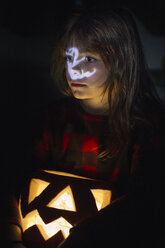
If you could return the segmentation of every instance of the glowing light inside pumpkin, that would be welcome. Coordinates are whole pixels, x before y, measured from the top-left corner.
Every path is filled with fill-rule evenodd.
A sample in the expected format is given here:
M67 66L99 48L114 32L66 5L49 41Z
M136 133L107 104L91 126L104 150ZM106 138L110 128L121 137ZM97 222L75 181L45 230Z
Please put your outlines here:
M60 209L61 209L69 211L76 211L76 207L74 201L74 199L71 188L69 185L63 190L52 200L46 205L49 207Z
M111 198L111 192L110 190L96 189L91 189L91 191L94 197L98 211L99 211L110 204Z
M59 231L61 230L64 237L65 238L67 238L69 234L69 231L72 226L69 222L68 222L62 217L59 218L50 223L46 224L44 223L36 209L25 216L25 218L22 218L23 230L23 232L29 228L35 225L37 226L44 239L47 240L53 236Z
M43 192L46 187L47 189L47 186L51 183L38 179L32 179L30 183L29 190L28 204L29 204L38 196Z

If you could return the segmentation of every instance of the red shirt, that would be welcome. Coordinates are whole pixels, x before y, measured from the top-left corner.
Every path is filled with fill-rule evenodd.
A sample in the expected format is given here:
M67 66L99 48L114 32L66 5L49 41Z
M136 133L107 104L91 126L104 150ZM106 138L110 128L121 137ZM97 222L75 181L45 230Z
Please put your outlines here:
M104 149L103 142L106 135L106 130L108 130L108 117L89 114L83 110L77 100L70 98L66 98L61 100L49 108L45 108L43 112L42 127L38 133L38 137L35 139L34 154L38 162L38 166L43 169L60 170L98 179L107 180L114 188L115 198L124 194L128 191L132 180L138 184L141 179L136 177L140 172L150 170L154 167L158 157L162 156L165 146L165 137L157 127L158 120L157 115L148 113L147 119L154 123L152 129L147 121L143 126L138 126L134 132L132 139L129 143L125 145L121 151L117 155L105 160L98 158L98 154Z

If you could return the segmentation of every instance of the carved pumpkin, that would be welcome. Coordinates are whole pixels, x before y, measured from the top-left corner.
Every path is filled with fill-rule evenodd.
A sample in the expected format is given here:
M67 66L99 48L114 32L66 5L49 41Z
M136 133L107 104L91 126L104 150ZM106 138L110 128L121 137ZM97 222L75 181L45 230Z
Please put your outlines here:
M108 185L104 182L91 179L63 172L43 170L39 170L34 174L32 180L31 178L21 195L20 200L20 211L22 220L23 238L29 247L57 247L64 239L68 237L70 229L84 219L88 217L92 216L105 207L110 204L111 198L111 191Z

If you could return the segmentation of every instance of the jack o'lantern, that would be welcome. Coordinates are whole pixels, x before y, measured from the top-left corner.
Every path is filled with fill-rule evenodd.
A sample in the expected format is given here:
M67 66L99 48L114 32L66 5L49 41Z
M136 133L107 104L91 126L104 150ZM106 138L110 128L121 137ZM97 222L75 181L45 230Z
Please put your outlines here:
M70 229L86 218L92 216L105 207L110 204L111 198L111 191L109 186L107 183L67 173L57 171L39 170L34 174L32 179L30 179L20 197L20 211L22 222L23 234L23 238L29 247L51 247L55 248L66 238L68 237Z

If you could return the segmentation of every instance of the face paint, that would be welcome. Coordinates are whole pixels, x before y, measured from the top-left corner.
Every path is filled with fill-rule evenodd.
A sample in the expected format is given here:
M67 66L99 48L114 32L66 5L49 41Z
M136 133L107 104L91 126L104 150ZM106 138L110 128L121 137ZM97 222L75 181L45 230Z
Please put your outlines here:
M108 70L105 65L101 57L98 53L85 51L87 50L82 48L81 47L82 50L76 47L70 47L72 48L68 48L65 54L67 59L66 64L66 78L69 86L75 98L83 100L87 99L91 99L95 100L98 99L99 105L103 96L102 95L105 88L105 83L107 79L108 75Z
M68 58L67 63L67 67L68 73L72 81L73 80L80 80L84 78L88 78L95 74L96 72L96 68L92 68L94 69L90 72L91 71L86 71L81 67L81 63L83 63L86 59L86 57L83 57L79 59L79 50L75 47L71 47L66 53L66 54L70 60ZM80 70L76 69L77 66L80 66Z

